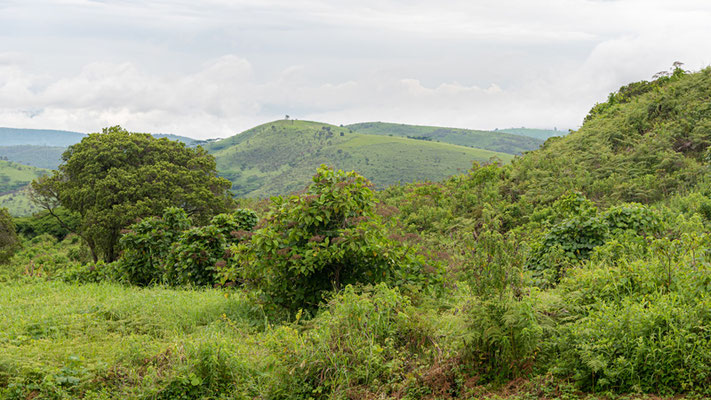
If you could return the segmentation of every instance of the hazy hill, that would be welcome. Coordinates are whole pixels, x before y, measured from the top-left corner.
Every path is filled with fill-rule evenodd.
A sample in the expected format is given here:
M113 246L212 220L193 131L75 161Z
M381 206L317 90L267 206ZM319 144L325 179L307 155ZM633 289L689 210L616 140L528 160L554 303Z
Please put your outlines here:
M347 128L359 133L379 135L390 135L422 140L447 143L511 154L519 154L525 151L534 150L542 144L543 140L526 135L514 134L501 131L497 132L452 128L376 122L367 122L348 125Z
M40 168L55 169L61 163L61 156L67 147L52 146L15 145L17 146L0 146L0 159L11 161Z
M26 145L49 146L57 146L66 147L80 141L85 135L82 133L69 131L53 130L28 129L10 128L0 127L0 142L3 146Z
M438 180L469 168L473 161L485 162L493 157L506 163L514 157L509 154L443 143L411 139L395 136L373 135L353 132L349 128L308 121L281 120L261 125L237 135L207 145L207 150L216 156L218 172L233 182L233 192L240 196L263 196L288 193L305 187L317 166L323 163L345 170L356 170L378 185L383 185L420 180Z
M570 132L567 129L563 130L539 129L527 128L514 128L500 129L496 132L501 132L524 136L538 139L543 141L551 137L564 136Z
M86 135L80 132L10 128L0 128L0 159L12 161L40 168L56 169L61 161L61 155L67 147L81 141ZM157 138L166 138L183 142L190 146L205 143L188 137L170 134L151 134Z

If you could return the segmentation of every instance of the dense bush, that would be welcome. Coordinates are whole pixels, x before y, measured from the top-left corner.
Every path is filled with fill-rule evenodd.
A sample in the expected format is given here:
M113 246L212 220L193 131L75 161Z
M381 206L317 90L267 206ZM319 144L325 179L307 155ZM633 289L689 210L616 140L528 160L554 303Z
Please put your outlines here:
M119 262L119 266L125 279L132 284L143 285L158 283L165 283L173 285L193 284L200 285L211 285L215 283L217 268L224 268L231 259L228 247L237 244L256 225L257 215L249 210L239 209L230 214L220 214L212 218L209 225L191 228L191 222L184 210L172 207L165 210L162 218L152 217L141 221L127 228L120 240L123 252Z

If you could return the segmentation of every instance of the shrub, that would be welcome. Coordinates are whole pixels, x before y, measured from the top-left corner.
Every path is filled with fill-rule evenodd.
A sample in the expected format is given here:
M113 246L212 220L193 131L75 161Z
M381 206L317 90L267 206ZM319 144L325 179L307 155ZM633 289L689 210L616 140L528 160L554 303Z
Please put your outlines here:
M240 278L248 285L262 291L269 303L276 304L295 311L301 308L313 308L322 300L325 292L342 287L347 284L379 282L388 279L398 279L403 283L420 278L421 266L407 250L390 240L379 218L374 211L375 200L368 180L354 172L337 171L321 166L313 178L313 182L305 193L284 199L275 197L272 209L265 219L263 226L256 230L249 240L234 249L236 268L226 269L223 273L223 282Z

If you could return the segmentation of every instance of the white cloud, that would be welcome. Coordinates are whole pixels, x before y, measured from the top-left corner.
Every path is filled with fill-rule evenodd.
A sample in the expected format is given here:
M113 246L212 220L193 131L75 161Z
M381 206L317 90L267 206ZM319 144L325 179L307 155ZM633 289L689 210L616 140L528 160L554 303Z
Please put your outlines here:
M9 126L93 131L119 123L132 130L174 133L203 138L229 135L286 114L299 118L341 123L375 120L487 129L512 126L577 127L590 107L620 85L646 78L680 60L693 70L711 64L711 5L704 1L621 0L617 1L559 0L536 2L521 0L492 1L445 0L441 2L390 0L319 0L297 1L275 0L137 1L31 1L0 2L0 38L4 45L0 58L0 126Z

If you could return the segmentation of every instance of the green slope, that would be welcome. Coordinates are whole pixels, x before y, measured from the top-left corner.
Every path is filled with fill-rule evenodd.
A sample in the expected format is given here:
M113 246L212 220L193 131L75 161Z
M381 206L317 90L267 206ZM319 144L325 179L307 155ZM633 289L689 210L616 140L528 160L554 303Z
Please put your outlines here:
M709 169L711 138L711 67L690 75L679 69L673 75L650 82L643 81L630 84L610 95L607 101L593 107L580 129L564 137L549 139L541 150L530 153L514 162L507 192L542 202L551 202L567 190L582 191L587 197L605 205L625 201L651 203L691 189L699 182L709 179Z
M541 129L527 128L521 127L523 128L516 128L500 129L496 131L534 138L544 141L550 137L565 136L570 132L567 130L561 130Z
M0 143L4 146L26 145L49 146L58 146L65 147L77 143L85 136L83 133L68 131L55 130L33 129L12 128L0 127Z
M306 186L318 165L327 164L343 170L356 170L380 186L418 180L438 180L469 168L473 161L484 162L494 158L504 162L511 161L513 155L449 144L395 137L354 133L347 128L315 122L282 120L258 126L238 135L207 145L207 149L216 157L219 174L233 181L233 192L240 196L264 196L287 193L299 190Z
M376 135L389 135L436 142L441 142L511 154L518 154L538 148L543 141L539 139L521 135L502 132L486 131L441 127L412 125L377 122L367 122L345 126L355 132Z
M31 215L41 210L35 204L31 202L28 193L28 185L20 189L0 195L0 208L7 208L10 214L15 217L19 217Z
M25 186L38 177L47 173L47 170L8 161L0 160L0 194L17 190Z

